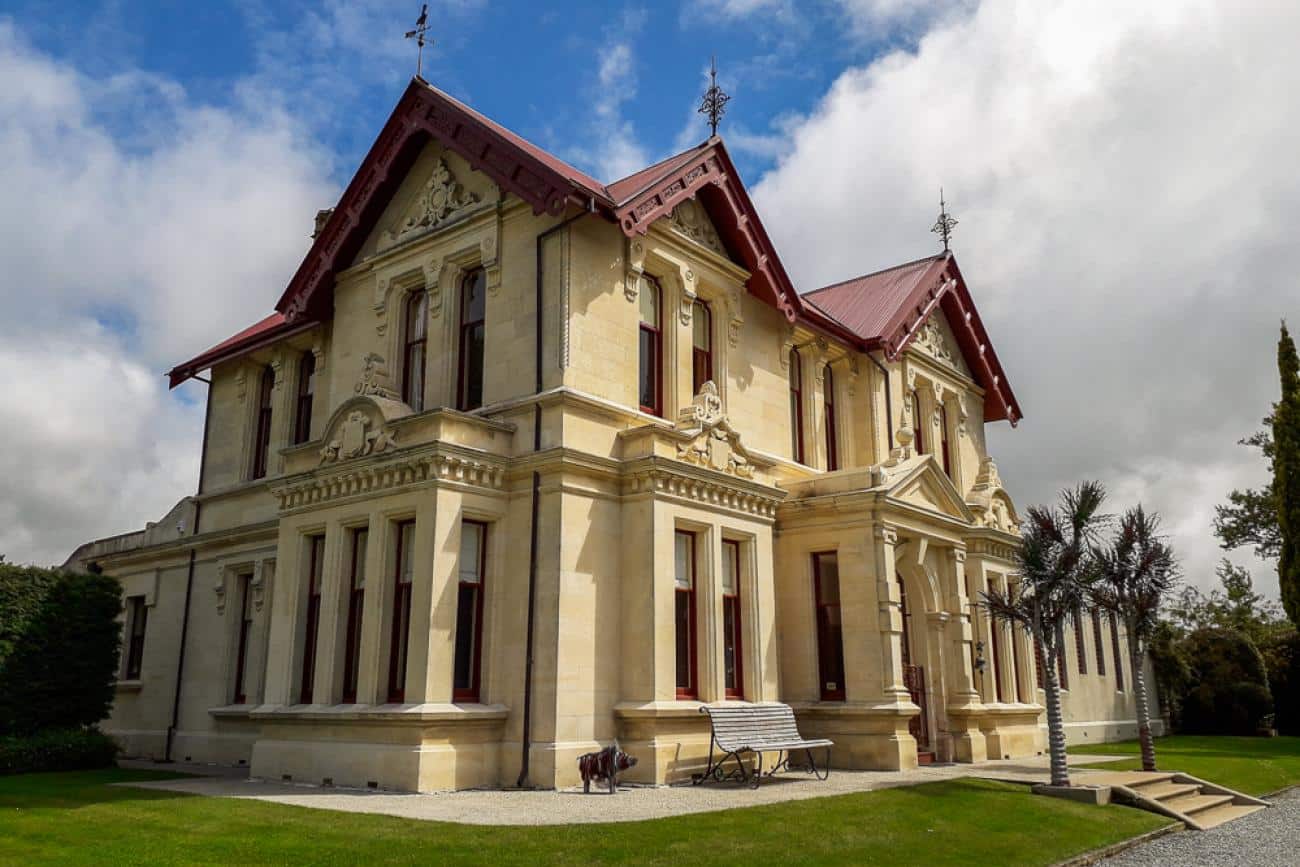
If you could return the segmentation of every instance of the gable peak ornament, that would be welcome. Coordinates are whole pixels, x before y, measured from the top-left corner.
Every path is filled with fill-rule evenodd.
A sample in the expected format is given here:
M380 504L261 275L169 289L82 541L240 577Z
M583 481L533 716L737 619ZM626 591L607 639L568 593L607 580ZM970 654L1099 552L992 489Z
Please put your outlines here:
M405 39L416 39L417 49L417 77L422 77L422 59L423 49L426 44L432 44L433 40L425 38L429 28L427 22L428 3L424 3L415 27L404 34Z
M941 207L939 216L935 224L931 227L931 232L939 235L942 241L945 254L950 251L950 241L953 229L958 225L958 221L949 214L946 209L946 204L942 187L941 188Z
M394 240L400 240L413 233L436 227L465 209L479 202L479 196L466 190L451 172L444 158L439 157L417 199L415 211L404 221Z
M706 116L709 122L712 136L716 137L719 123L725 113L727 104L732 98L718 86L716 76L716 56L711 56L710 86L705 93L698 111Z

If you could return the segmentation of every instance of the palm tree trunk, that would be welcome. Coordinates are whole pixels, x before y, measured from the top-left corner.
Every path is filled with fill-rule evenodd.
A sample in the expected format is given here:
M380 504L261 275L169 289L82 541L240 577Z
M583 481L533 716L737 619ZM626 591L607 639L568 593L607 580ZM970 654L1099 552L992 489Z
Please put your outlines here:
M1132 630L1129 630L1130 661L1131 665L1143 771L1152 772L1157 770L1153 738L1151 732L1147 693L1143 671L1144 667L1143 662L1144 653Z
M1051 786L1067 787L1070 785L1066 755L1066 742L1063 721L1058 673L1056 667L1057 650L1054 642L1050 644L1040 639L1045 659L1043 667L1046 681L1044 687L1048 728Z

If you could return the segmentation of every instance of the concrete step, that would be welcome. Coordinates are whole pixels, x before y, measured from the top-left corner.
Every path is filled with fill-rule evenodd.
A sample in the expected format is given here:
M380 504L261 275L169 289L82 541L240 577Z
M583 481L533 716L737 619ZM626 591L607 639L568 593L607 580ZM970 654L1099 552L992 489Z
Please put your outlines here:
M1224 804L1197 813L1193 818L1196 823L1203 829L1208 829L1267 808L1265 806L1249 804L1245 805L1229 804Z
M1164 801L1186 795L1201 793L1200 787L1196 784L1167 781L1156 783L1152 785L1144 785L1132 787L1137 792L1143 796L1160 801Z
M1233 797L1229 795L1207 795L1198 793L1160 801L1162 805L1194 820L1199 824L1198 814L1209 809L1223 805L1232 803Z

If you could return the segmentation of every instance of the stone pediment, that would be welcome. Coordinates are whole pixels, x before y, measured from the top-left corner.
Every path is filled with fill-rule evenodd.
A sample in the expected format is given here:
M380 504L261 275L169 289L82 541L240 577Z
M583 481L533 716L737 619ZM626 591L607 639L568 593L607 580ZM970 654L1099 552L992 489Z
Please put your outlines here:
M695 198L682 200L663 221L673 232L688 239L726 258L727 253L716 229L705 207Z
M873 469L873 484L878 489L882 489L888 498L967 522L974 522L975 517L950 480L930 455L916 456L891 467L882 465Z
M346 401L335 411L325 429L324 445L320 450L320 464L327 464L345 461L385 452L398 447L396 436L391 427L391 422L412 414L411 408L401 401L371 394L361 394Z
M1020 536L1020 520L1013 502L1002 485L996 464L992 458L985 456L982 461L979 474L966 502L974 515L974 519L978 525Z
M413 201L389 228L382 235L379 245L380 250L386 249L413 237L436 229L475 209L481 202L481 195L467 189L461 181L454 175L445 158L440 156L434 162L428 178L420 188Z
M680 442L677 447L677 458L685 462L748 479L753 478L754 464L751 456L741 443L740 436L728 423L716 385L711 381L706 381L689 406L680 411L675 430Z

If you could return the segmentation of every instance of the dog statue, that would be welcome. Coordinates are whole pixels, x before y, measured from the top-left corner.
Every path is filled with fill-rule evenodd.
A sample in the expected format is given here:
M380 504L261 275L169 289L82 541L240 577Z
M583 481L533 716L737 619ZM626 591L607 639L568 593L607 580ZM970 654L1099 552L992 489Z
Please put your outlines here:
M599 751L585 754L578 758L579 770L584 786L584 792L590 793L592 780L607 782L609 794L615 794L617 787L617 774L636 765L638 760L622 751L616 743Z

